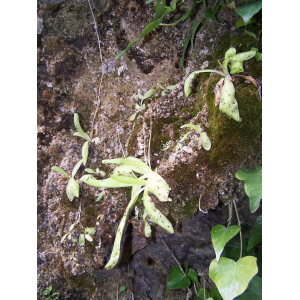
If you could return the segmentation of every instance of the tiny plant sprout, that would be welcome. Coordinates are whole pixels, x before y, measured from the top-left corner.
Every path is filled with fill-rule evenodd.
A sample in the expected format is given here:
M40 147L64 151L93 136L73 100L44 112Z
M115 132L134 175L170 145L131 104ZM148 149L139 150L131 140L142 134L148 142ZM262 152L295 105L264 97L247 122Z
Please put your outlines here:
M95 228L91 227L92 228L86 227L83 232L83 233L79 235L79 244L80 246L84 246L85 242L85 239L90 242L94 241L93 240L92 236L91 235L95 234Z
M68 233L67 233L62 237L61 242L62 244L63 242L66 238L67 236L71 236L72 231L74 228L75 224L72 224L69 228Z
M104 268L109 269L113 268L117 264L120 254L121 240L127 218L133 206L134 207L139 195L143 192L143 201L145 208L143 217L145 224L145 236L148 237L151 235L151 229L146 218L149 217L154 222L171 233L174 233L172 225L166 217L155 207L154 203L149 195L150 192L161 201L170 201L172 200L168 197L170 188L163 178L149 167L146 163L137 158L131 157L125 158L102 160L102 164L114 164L118 165L114 170L112 175L110 177L103 180L97 180L91 175L84 175L80 180L92 186L99 187L113 188L122 187L131 187L131 199L120 222L115 239L113 248L110 259ZM136 176L135 173L140 174L140 178Z
M92 142L91 138L82 130L79 120L79 117L77 113L74 113L74 124L77 130L78 131L73 134L73 135L78 136L79 136L85 139L89 142Z
M54 171L58 172L67 177L69 177L69 180L66 188L66 192L68 197L70 201L73 201L74 197L79 197L79 185L74 178L82 162L82 160L80 160L75 166L72 172L72 177L69 175L62 169L56 166L54 166L50 169L53 171Z
M158 87L162 89L163 90L161 94L161 96L164 96L168 94L170 90L176 89L177 86L175 85L166 86L168 87L164 88L161 84L157 83Z
M224 77L222 81L219 81L216 88L215 105L219 105L219 110L226 114L235 120L241 123L241 118L240 118L237 100L235 98L235 91L230 74L236 74L244 71L243 62L250 59L254 57L261 58L258 56L258 48L253 48L249 51L236 54L236 49L232 47L227 50L225 54L223 63L219 65L221 65L223 72L218 71L209 69L196 71L192 72L187 78L184 85L184 91L187 98L191 92L190 85L192 80L197 74L207 72L212 73L216 73ZM231 71L229 73L228 67Z
M140 92L140 90L138 90L138 94L137 96L139 99L140 100L138 104L137 102L135 108L136 109L135 113L133 113L130 117L130 121L133 121L135 118L138 112L140 112L146 108L144 101L149 98L154 94L155 90L156 89L149 89L143 96Z
M196 130L200 135L199 139L201 140L201 144L206 151L210 150L211 146L211 142L206 132L203 132L200 126L192 124L186 124L180 127L183 128L187 127L193 129L191 130Z

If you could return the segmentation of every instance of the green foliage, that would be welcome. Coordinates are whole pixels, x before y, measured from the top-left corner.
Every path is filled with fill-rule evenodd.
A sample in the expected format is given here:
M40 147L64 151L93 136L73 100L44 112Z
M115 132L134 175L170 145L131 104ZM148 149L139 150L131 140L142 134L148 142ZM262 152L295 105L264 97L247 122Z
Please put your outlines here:
M200 126L192 124L186 124L182 126L181 127L181 128L185 128L185 127L193 129L197 131L200 135L201 144L206 151L210 150L211 146L211 142L206 132L203 132Z
M140 88L138 91L138 95L135 97L139 99L139 103L136 103L136 112L130 116L130 121L133 121L135 118L138 112L139 112L145 109L145 105L144 101L149 98L154 94L155 90L156 89L152 89L148 90L143 96L140 92Z
M205 300L203 299L208 300L210 298L210 294L207 289L201 288L200 288L197 295L197 300Z
M260 201L262 197L262 167L260 166L254 169L250 170L250 169L243 168L237 171L236 176L239 179L245 181L245 188L244 186L245 191L249 198L250 204L250 209L251 213L254 213L258 208L260 204Z
M127 218L131 209L136 202L140 193L143 192L143 202L146 212L144 215L144 219L149 216L151 220L169 232L174 234L173 226L163 214L156 208L154 203L148 193L150 192L154 195L161 201L172 201L168 197L170 188L164 179L160 175L153 171L151 169L148 165L139 159L132 157L125 158L102 160L102 164L117 164L118 166L114 169L113 173L109 178L102 180L98 180L90 175L84 175L80 180L92 186L109 188L124 187L132 187L131 195L131 199L120 222L117 232L111 257L105 268L110 269L114 267L119 259L121 239ZM146 236L149 236L149 229L146 225L145 229L146 231ZM137 179L134 173L142 175Z
M215 258L211 263L209 269L209 274L210 278L214 281L218 289L224 300L231 300L245 291L251 279L257 274L258 270L256 263L256 258L251 256L247 256L240 259L236 262L227 258L221 257L218 262Z
M46 289L43 293L44 297L45 295L45 300L57 299L60 293L58 292L56 292L52 294L52 287L50 284L50 286L46 288Z
M63 243L63 242L66 238L67 236L71 236L72 232L72 231L74 228L75 224L72 224L69 228L68 233L63 236L61 240L61 243Z
M215 300L222 300L222 296L221 296L217 287L218 286L213 286L210 292L210 296Z
M261 300L262 298L262 278L258 276L254 276L249 283L248 287L243 294L242 294L234 299L239 300L250 300L248 299L255 300Z
M237 8L235 10L237 14L241 16L243 20L245 25L249 24L250 21L252 17L262 9L262 0L259 0L255 2L250 2L241 7Z
M251 249L262 241L262 216L259 216L256 220L253 228L248 242L247 251L251 250Z
M83 232L83 233L79 235L79 244L80 246L84 246L85 244L85 240L86 240L90 242L94 241L93 240L92 236L91 235L95 234L95 228L91 227L92 228L86 227Z
M167 86L165 89L161 84L157 83L157 84L163 91L161 92L161 96L163 96L167 95L170 91L171 90L176 89L177 86L175 85Z
M169 291L171 289L179 289L189 287L191 284L191 279L187 276L185 276L179 266L173 266L172 269L171 273L169 277L167 285L167 290L165 291Z
M189 268L189 270L187 274L187 275L190 279L196 283L200 284L199 283L198 279L198 275L196 271L197 270L195 270L191 268Z
M219 81L218 86L219 89L216 94L216 107L219 103L219 109L235 120L241 123L241 118L240 118L237 100L235 98L235 89L230 74L235 74L244 71L243 66L243 62L252 58L256 56L257 52L257 48L253 48L249 51L236 54L236 49L232 47L227 50L224 57L224 61L221 65L223 72L211 69L202 70L194 71L186 78L184 86L184 91L187 98L191 92L190 84L192 80L197 74L206 72L211 73L216 73L224 77L224 79ZM230 73L228 69L228 68L230 68Z
M215 6L213 6L215 7L211 10L207 8L204 13L207 18L213 21L217 21L215 15L218 11L219 10L219 6L217 5Z
M227 229L224 225L219 224L215 226L214 226L211 231L211 235L212 241L216 255L216 257L217 261L218 261L226 243L240 231L240 226L235 225L227 227Z
M125 291L126 287L127 286L121 286L120 288L120 292L121 292Z

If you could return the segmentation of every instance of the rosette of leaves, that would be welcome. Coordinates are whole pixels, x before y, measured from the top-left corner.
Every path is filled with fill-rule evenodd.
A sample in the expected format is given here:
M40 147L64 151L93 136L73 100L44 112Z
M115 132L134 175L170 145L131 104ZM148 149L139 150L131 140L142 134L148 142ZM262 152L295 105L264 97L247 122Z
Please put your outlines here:
M70 201L73 201L74 197L79 197L79 185L76 181L74 177L83 162L83 159L81 159L75 166L72 172L72 177L61 168L56 166L52 166L51 170L59 173L69 178L69 180L66 188L66 192L68 197Z
M216 94L216 106L219 105L219 109L226 114L235 120L241 123L241 118L240 118L237 100L235 98L235 89L230 75L236 74L244 71L243 62L252 58L256 56L257 52L257 48L253 48L249 51L236 54L236 49L232 47L226 51L223 64L221 65L223 72L217 70L211 69L200 70L192 72L187 78L184 85L184 91L187 98L191 94L190 84L192 80L197 74L206 72L211 73L215 73L220 75L224 77L218 82L217 86L218 88Z
M137 104L136 102L136 106L135 109L136 109L135 113L130 116L130 121L133 121L135 118L138 112L140 112L145 109L145 105L144 101L149 98L154 94L155 90L156 89L151 89L147 91L144 95L140 93L140 89L139 88L137 97L139 100Z
M95 234L95 228L91 227L92 228L86 227L83 232L79 236L79 244L80 246L84 246L85 242L86 239L88 241L91 242L93 241L93 239L91 235Z
M97 180L91 175L84 175L80 180L92 186L105 188L131 187L131 199L120 222L117 232L111 256L109 261L104 268L109 269L114 267L118 261L120 254L120 248L121 240L126 221L131 209L135 204L138 198L139 194L143 192L143 199L144 211L143 218L145 222L145 236L148 237L151 235L151 229L148 223L149 219L171 233L174 233L173 227L169 220L156 208L152 199L153 195L157 197L160 202L171 201L169 194L170 188L164 179L159 174L154 171L145 163L137 158L129 157L125 159L122 158L116 159L103 160L102 163L107 164L114 164L118 165L114 170L112 175L110 177L103 180Z
M168 87L164 88L161 84L157 83L157 84L163 91L161 92L161 96L165 96L168 95L168 94L171 90L176 89L177 86L175 85L166 86Z

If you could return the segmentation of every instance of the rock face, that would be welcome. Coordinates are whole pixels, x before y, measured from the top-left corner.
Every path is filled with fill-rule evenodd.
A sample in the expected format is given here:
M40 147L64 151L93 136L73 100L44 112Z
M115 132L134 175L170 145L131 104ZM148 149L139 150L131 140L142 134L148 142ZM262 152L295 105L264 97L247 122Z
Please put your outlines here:
M210 229L217 224L226 224L228 216L227 202L236 196L239 201L240 218L244 227L250 229L260 212L250 215L242 183L234 177L239 168L261 166L261 104L257 87L242 80L234 83L242 121L238 123L219 111L214 105L214 89L221 76L200 75L193 81L192 92L188 99L184 96L183 85L187 75L196 70L218 67L218 59L223 59L225 51L232 45L239 52L248 50L245 46L250 39L237 32L234 25L237 18L228 8L218 14L218 22L209 21L204 29L195 35L194 48L187 51L184 68L179 67L184 38L188 36L194 20L203 16L203 7L188 20L169 27L158 27L117 60L116 55L132 41L136 39L154 15L154 3L146 5L145 1L91 1L99 35L101 50L100 56L93 20L88 1L73 0L68 1L38 1L37 65L38 69L37 121L38 151L38 290L42 291L51 284L54 291L59 291L62 299L117 299L117 295L127 299L133 294L136 299L186 299L187 290L166 290L167 282L171 269L176 263L163 241L164 241L181 262L201 272L207 277L210 261L215 257L210 238ZM103 189L104 195L100 201L95 202L102 190L80 183L80 197L70 202L66 194L67 178L51 170L51 166L59 166L69 174L81 158L82 138L72 135L76 131L73 121L74 112L79 113L81 126L92 138L100 137L100 144L90 143L87 167L94 170L98 168L106 173L105 178L112 172L111 166L102 164L101 160L122 157L122 147L126 156L143 157L148 154L149 137L151 132L150 154L151 164L171 187L170 196L173 201L169 203L156 203L157 208L171 221L175 230L173 236L160 228L152 226L152 235L149 239L142 235L143 222L135 217L133 212L127 223L122 241L121 259L113 270L103 268L109 259L118 223L130 199L129 191L125 188ZM184 142L193 152L182 152L171 160L179 140L187 131L182 125L189 123L199 124L211 140L211 151L198 150L199 134L192 132ZM130 117L135 111L138 89L143 93L152 88L156 89L155 95L145 101L146 109L137 113L135 120L130 121ZM96 231L92 242L86 241L84 247L72 242L87 227L95 227ZM251 60L245 63L245 69L255 78L261 78L261 64ZM192 2L186 1L172 18L166 22L179 19ZM171 90L163 97L157 83L163 86L176 85L176 89ZM71 224L76 224L70 236L61 244L61 238L67 233ZM76 174L75 180L86 174L82 165ZM125 285L127 289L120 294L119 289ZM201 210L209 213L199 212L199 199Z

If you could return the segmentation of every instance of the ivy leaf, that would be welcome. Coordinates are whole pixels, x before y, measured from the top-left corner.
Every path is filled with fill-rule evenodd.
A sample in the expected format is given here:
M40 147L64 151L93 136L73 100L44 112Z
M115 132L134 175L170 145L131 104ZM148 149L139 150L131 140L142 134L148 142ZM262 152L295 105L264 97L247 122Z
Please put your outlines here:
M207 18L214 21L217 21L215 15L217 12L219 8L219 7L217 4L212 10L208 9L206 9L204 13Z
M202 300L207 299L211 296L210 295L207 289L201 288L200 288L197 295L197 300ZM205 293L205 298L204 296Z
M236 262L227 258L221 257L218 262L215 258L211 263L209 269L209 275L216 285L218 289L224 300L231 300L245 291L251 279L257 274L258 270L256 262L256 258L251 256L247 256L240 259Z
M196 283L199 283L198 278L198 274L197 274L196 270L195 270L191 268L190 268L187 274L187 275L190 279Z
M237 235L231 239L226 245L222 253L222 257L225 257L231 259L237 262L240 256L240 237L241 236ZM252 249L249 251L247 251L248 238L243 238L242 243L242 257L247 256L256 256L255 253L256 252Z
M258 208L260 204L260 201L262 197L262 167L260 166L254 169L250 170L250 169L243 168L237 171L236 176L239 179L245 181L245 185L244 187L245 191L249 198L250 204L250 209L251 213L254 213Z
M239 300L250 300L248 299L255 300L262 300L262 278L257 276L254 276L250 282L248 286L248 287L244 293L236 298L234 299Z
M259 0L259 1L248 3L241 7L237 8L236 9L236 13L242 17L244 21L245 25L247 25L252 17L258 12L261 10L262 6L262 0Z
M252 231L248 242L247 251L248 251L254 247L256 245L262 241L262 216L259 216L256 220Z
M210 292L210 296L215 300L222 300L222 296L221 296L217 287L218 286L213 286Z
M214 226L211 231L211 235L212 241L216 255L216 260L218 261L226 243L240 231L240 226L236 225L230 226L227 229L224 225L219 224L215 226Z
M179 289L184 288L190 286L191 282L190 278L185 276L181 270L179 266L173 266L172 269L167 285L167 291L171 289Z

